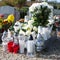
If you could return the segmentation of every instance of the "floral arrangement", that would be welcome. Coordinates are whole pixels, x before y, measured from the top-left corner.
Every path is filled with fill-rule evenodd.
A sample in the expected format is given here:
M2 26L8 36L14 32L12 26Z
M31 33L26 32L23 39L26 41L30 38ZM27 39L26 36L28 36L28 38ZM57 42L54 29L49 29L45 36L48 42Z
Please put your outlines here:
M19 21L15 22L14 27L13 25L14 31L15 32L17 32L19 34L28 35L28 36L34 32L36 33L37 31L37 27L32 25L32 23L35 21L32 20L30 20L26 23L20 23Z
M16 27L15 25L14 30L18 31L18 30L21 30L19 31L19 34L24 34L24 35L28 35L29 36L30 34L33 34L35 32L36 33L38 32L38 26L47 26L48 24L53 24L52 18L50 21L49 18L51 12L51 9L49 5L46 2L42 2L42 3L34 3L34 4L32 4L32 6L29 8L29 12L31 12L32 15L31 20L28 21L28 22L21 23L16 25L18 25L18 27ZM16 28L18 28L18 30ZM20 25L21 25L21 26ZM20 27L19 26L20 26ZM21 27L21 28L20 28Z
M49 3L43 2L41 3L36 3L32 4L32 5L29 9L29 11L32 15L31 19L34 20L33 26L38 26L36 27L41 26L48 26L46 25L50 22L48 20L51 13L51 9L49 5L47 4Z
M9 41L7 45L8 51L9 52L14 53L18 53L19 47L19 45L15 44L12 40L10 43Z
M35 21L31 20L30 20L26 23L28 24L23 24L22 27L22 31L24 31L26 35L29 35L33 33L33 32L37 33L38 30L36 26L33 26L33 22Z
M8 29L14 22L14 15L12 14L10 14L5 20L4 17L0 16L0 32L4 32L3 31Z
M38 31L38 26L44 26L44 27L48 25L49 24L53 24L54 20L53 22L53 19L49 20L50 12L51 14L51 9L49 5L47 3L43 2L41 3L34 3L29 9L29 13L30 11L32 15L31 20L27 21L29 22L25 22L21 23L20 21L17 21L13 27L14 28L14 32L18 32L18 34L28 35L29 36L31 34L37 35L35 33L39 32ZM49 30L48 26L46 29ZM43 33L44 29L43 31L40 33ZM43 28L42 27L42 29L43 29ZM45 35L46 35L46 34L45 33Z

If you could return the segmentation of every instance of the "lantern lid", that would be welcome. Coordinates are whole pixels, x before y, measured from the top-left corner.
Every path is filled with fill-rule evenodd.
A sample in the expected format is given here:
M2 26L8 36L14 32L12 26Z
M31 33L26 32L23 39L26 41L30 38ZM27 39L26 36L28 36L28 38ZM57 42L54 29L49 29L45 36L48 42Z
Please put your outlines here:
M33 40L33 38L32 33L29 38L29 40Z

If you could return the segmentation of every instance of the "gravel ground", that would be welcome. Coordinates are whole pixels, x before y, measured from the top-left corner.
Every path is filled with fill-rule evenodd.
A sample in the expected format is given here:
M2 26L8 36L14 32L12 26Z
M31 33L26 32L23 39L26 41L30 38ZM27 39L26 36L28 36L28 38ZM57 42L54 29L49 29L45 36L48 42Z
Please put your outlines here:
M42 54L41 53L39 57L30 58L23 54L17 54L11 53L3 52L2 47L0 47L0 60L55 60L59 59L60 60L59 58L60 56L53 54L52 54L47 57L47 55ZM45 54L46 54L46 53L45 52Z
M52 38L51 38L45 42L46 46L46 48L42 50L39 54L40 55L35 56L37 57L31 58L30 58L23 54L17 54L11 53L3 52L1 44L0 47L0 60L60 60L60 40L59 40L55 38L57 37L52 35Z

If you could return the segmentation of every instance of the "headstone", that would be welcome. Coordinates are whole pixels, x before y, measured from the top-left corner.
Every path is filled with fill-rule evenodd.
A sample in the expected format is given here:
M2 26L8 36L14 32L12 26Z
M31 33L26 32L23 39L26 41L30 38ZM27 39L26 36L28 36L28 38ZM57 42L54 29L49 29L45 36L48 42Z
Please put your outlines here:
M4 6L0 7L0 14L3 14L5 19L6 18L8 18L6 17L10 14L14 14L15 18L15 20L19 20L20 16L19 11L17 11L14 7L8 6Z

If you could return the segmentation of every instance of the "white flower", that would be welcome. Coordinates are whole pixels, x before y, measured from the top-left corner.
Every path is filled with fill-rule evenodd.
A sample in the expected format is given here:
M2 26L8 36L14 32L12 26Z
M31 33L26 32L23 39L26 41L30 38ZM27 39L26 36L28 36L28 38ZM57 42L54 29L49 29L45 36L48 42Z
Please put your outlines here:
M31 30L33 29L33 25L31 24L32 25L27 25L23 27L21 28L23 29L32 31Z
M32 25L34 21L35 20L29 20L28 23L28 25Z
M33 3L29 8L30 13L31 12L35 12L33 11L37 8L38 9L40 9L41 6L45 7L44 6L50 7L49 6L47 2L43 2L41 3Z
M39 10L40 6L40 3L36 3L32 4L29 8L29 11L31 12L35 12L34 11L37 7Z
M26 35L28 35L28 37L31 33L31 31L29 29L27 32L26 30Z
M59 19L59 17L56 17L56 19Z
M28 25L26 26L28 31L29 29L30 31L33 29L33 25Z
M21 28L26 30L27 28L27 24L23 24L22 26L23 27Z
M59 17L55 15L54 17L53 17L55 21L59 21Z
M29 9L30 12L33 12L35 8L36 7L31 6Z
M47 21L49 21L50 22L46 25L48 26L54 23L54 20L52 19Z
M47 6L48 8L53 9L53 7L46 2L41 2L43 3L33 3L29 8L29 12L34 12L34 11L36 8L39 9L42 7L40 6L44 7Z
M33 29L34 31L38 31L38 28L34 26Z
M21 30L20 30L19 34L21 34L25 35L25 32Z
M49 6L47 2L44 2L40 3L40 5L45 6Z

